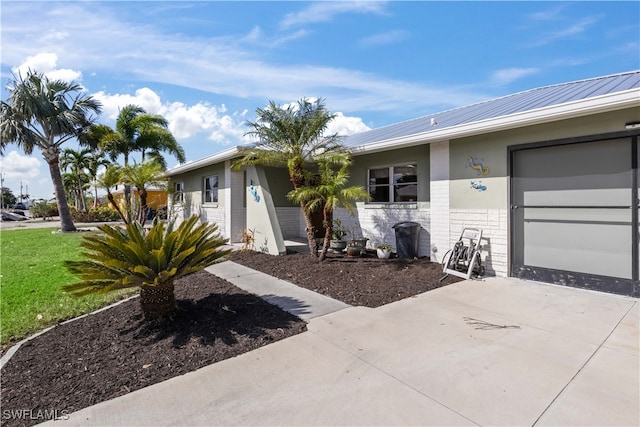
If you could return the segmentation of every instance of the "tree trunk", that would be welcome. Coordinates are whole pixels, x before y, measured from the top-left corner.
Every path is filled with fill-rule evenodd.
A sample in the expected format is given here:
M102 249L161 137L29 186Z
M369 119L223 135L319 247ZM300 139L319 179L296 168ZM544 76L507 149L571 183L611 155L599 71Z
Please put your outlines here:
M171 317L175 313L176 307L176 302L174 292L174 284L172 280L157 286L142 286L140 292L140 304L145 321L161 321Z
M140 202L139 213L138 212L139 223L143 226L144 226L147 216L147 193L146 189L142 188L144 189L138 189Z
M108 190L107 191L107 197L109 201L120 216L122 220L125 224L129 224L126 217L123 213L118 205L116 200L112 193Z
M325 225L325 234L321 253L320 254L320 261L325 260L327 252L330 245L330 241L332 236L333 228L333 212L326 209L326 203L323 212L323 217Z
M315 229L312 222L310 214L306 212L305 207L305 202L300 203L304 218L306 227L305 229L307 234L309 248L310 250L310 254L315 257L318 257L318 246L315 239Z
M77 230L73 222L73 219L70 212L59 167L59 160L58 156L51 153L42 153L49 166L50 173L54 187L56 200L58 205L59 216L61 223L61 232L73 232Z

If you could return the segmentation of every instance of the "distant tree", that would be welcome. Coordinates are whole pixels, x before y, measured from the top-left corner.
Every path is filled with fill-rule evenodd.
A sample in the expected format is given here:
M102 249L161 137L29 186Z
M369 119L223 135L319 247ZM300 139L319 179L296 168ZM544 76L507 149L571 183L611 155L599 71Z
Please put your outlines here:
M91 182L94 188L94 208L97 208L98 204L98 190L99 184L97 180L98 174L100 168L109 166L112 163L107 160L102 151L98 152L94 152L88 159L87 172L91 180Z
M148 161L138 165L132 165L122 168L121 177L122 182L136 188L138 196L138 206L134 219L144 226L147 217L148 207L147 200L148 196L147 191L149 187L166 189L167 183L167 179L164 174L164 170L160 164L152 161Z
M6 187L2 187L1 190L2 204L2 208L5 208L16 203L16 198L11 189L10 189Z
M122 220L127 224L130 219L130 217L123 212L111 190L121 183L121 166L114 164L110 164L105 170L97 179L98 186L104 188L107 192L107 199L120 216Z
M297 203L303 203L306 212L314 212L321 210L325 227L325 233L322 250L319 256L321 261L325 259L333 232L333 212L339 207L344 207L351 212L355 211L354 201L365 201L371 199L367 191L363 186L347 186L349 178L348 170L352 163L350 153L322 154L318 160L319 173L312 185L298 188L288 193L288 198Z
M255 145L241 150L242 158L233 164L235 168L252 165L286 166L294 191L307 186L311 170L319 155L346 151L340 143L341 138L337 134L325 135L327 125L335 116L326 109L323 98L313 101L303 98L294 105L282 107L271 101L265 109L256 109L257 121L247 123L252 130L245 134L257 137L258 141ZM315 232L310 213L305 209L306 201L300 198L299 203L303 213L310 252L313 256L318 256Z
M62 144L73 139L81 139L95 119L94 114L100 114L101 104L90 96L79 94L83 89L80 85L59 80L50 80L41 73L30 71L24 76L14 77L7 88L9 93L8 102L2 101L0 105L0 154L4 152L4 148L11 143L17 144L26 154L30 155L35 147L39 148L49 167L57 201L61 223L61 228L64 232L76 230L69 208L62 180L59 164Z
M92 154L92 150L90 149L75 150L67 148L68 149L63 150L60 161L60 166L63 170L67 170L72 178L73 176L73 185L76 203L76 207L78 210L87 211L88 207L86 201L85 188L87 185L90 178L88 172Z
M174 155L181 164L187 160L184 151L168 129L168 122L163 116L147 114L143 108L135 105L128 105L120 110L116 123L115 130L102 127L93 129L92 137L98 136L100 146L112 161L116 161L119 156L123 156L124 167L128 167L133 153L140 152L141 156L140 161L144 162L149 157L166 167L166 161L161 153L168 153ZM125 202L129 213L131 201L129 185L125 185Z

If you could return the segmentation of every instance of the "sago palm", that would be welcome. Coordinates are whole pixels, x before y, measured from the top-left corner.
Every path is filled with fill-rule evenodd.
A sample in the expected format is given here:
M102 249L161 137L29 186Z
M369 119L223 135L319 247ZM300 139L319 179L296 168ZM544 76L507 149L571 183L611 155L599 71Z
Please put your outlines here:
M151 321L169 319L176 309L174 290L175 280L201 270L227 255L230 251L221 249L227 241L217 232L218 228L215 223L199 223L199 216L192 216L176 228L174 221L167 223L156 220L148 231L138 223L132 223L122 227L105 225L98 227L103 233L84 236L82 243L86 259L79 261L67 261L66 265L70 272L79 277L82 281L78 283L65 286L64 289L76 296L81 296L96 293L104 293L119 289L136 287L140 289L140 299L141 309L145 319Z

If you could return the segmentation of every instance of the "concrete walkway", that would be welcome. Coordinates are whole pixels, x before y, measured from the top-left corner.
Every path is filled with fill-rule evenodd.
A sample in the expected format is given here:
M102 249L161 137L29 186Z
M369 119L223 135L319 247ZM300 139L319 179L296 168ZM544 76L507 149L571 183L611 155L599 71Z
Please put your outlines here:
M273 426L310 425L487 425L640 426L639 320L640 310L638 299L496 277L483 281L464 281L375 309L349 306L316 318L315 305L304 295L286 295L297 301L294 311L302 309L310 320L307 332L71 414L68 420L49 422L55 426L158 426L269 425ZM261 294L277 295L263 278L227 265L227 280L258 287Z
M281 280L231 261L227 261L207 267L206 271L230 282L236 286L263 299L272 304L278 306L284 310L297 316L306 321L350 307L349 305L342 302Z

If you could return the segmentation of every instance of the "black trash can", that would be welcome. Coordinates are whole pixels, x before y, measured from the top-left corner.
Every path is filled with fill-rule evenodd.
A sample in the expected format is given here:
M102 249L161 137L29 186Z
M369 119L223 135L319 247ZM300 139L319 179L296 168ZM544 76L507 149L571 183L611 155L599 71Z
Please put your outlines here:
M399 258L407 258L412 259L418 257L419 233L422 226L419 223L413 222L401 222L394 225L396 240L396 250Z

